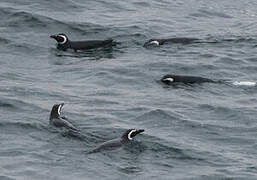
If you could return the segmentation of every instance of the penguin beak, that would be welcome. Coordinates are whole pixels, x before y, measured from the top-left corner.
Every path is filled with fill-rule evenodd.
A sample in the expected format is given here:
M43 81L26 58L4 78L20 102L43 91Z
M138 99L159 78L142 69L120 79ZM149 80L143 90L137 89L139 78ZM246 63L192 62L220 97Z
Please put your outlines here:
M56 39L57 37L57 35L51 35L50 38Z
M140 129L136 131L135 134L136 135L141 133L144 132L144 129Z
M64 105L64 103L59 104L61 105L61 111Z
M59 105L60 111L61 111L64 105L64 103L60 103Z

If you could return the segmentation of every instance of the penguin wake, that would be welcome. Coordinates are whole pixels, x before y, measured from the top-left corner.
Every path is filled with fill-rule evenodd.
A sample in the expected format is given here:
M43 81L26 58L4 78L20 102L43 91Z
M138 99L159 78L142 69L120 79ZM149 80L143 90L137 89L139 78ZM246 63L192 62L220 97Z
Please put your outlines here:
M232 84L236 86L256 86L257 83L256 82L248 81L234 81Z

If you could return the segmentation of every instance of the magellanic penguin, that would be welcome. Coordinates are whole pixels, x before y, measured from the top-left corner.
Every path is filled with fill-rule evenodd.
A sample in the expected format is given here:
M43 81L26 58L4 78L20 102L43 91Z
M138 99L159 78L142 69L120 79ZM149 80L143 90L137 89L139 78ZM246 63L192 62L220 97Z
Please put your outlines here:
M111 46L113 45L113 41L112 39L106 40L98 40L80 41L73 41L69 40L67 36L65 34L61 33L56 35L53 35L49 36L57 41L57 49L59 49L65 51L68 49L72 49L76 52L78 50L85 50L97 48Z
M67 118L63 117L61 117L61 112L64 105L64 103L60 103L62 104L57 104L53 105L50 115L49 120L49 124L55 127L59 128L63 128L74 131L79 131L78 129L69 122L68 123Z
M168 85L172 85L177 83L192 84L209 83L217 83L230 85L230 84L238 86L256 86L257 84L256 82L250 81L234 81L226 79L214 79L216 80L201 77L193 76L176 75L172 74L168 74L164 76L163 76L160 81Z
M90 152L90 153L94 153L102 151L106 151L115 150L120 148L124 145L133 140L133 136L134 137L138 134L144 132L144 129L129 129L119 138L115 139L105 142L102 144L97 148Z
M182 38L176 37L178 38L174 37L176 38L160 39L151 39L144 43L143 47L158 46L165 44L171 43L176 44L188 44L193 43L200 42L200 40L196 38L192 38L180 37Z
M169 75L166 75L161 78L161 82L162 82L169 85L176 83L192 84L197 83L216 83L220 81L215 81L211 79L201 77L193 76L176 75L172 74L167 74Z

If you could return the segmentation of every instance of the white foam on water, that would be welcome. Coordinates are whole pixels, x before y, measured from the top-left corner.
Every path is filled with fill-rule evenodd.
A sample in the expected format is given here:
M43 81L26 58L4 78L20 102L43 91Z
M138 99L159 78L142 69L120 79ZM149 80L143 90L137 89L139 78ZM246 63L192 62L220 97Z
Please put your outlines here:
M256 86L256 82L246 81L236 81L232 83L234 84L232 85L241 86Z

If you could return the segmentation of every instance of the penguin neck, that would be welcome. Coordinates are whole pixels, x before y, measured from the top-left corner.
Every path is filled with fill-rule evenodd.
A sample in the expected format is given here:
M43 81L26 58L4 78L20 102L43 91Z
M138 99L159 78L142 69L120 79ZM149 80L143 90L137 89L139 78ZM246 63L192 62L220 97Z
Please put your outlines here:
M66 50L71 47L71 41L67 40L68 41L63 44L57 43L57 48L61 50Z
M60 118L60 114L59 116L56 112L52 111L50 115L49 120L56 119Z
M123 143L127 143L131 141L132 140L130 140L126 137L121 137L121 142Z

